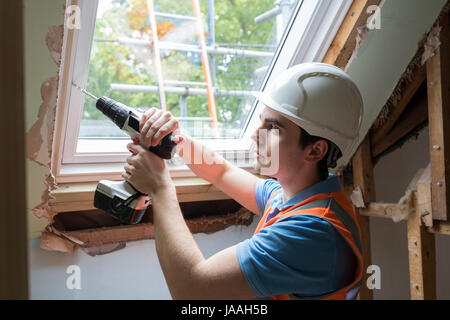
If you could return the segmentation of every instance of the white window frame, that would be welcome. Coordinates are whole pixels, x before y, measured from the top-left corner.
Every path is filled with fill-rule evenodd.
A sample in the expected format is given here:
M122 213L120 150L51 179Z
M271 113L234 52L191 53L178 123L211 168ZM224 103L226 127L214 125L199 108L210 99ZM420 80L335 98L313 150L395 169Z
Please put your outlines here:
M58 109L64 110L58 120L63 122L54 133L62 135L54 139L58 145L55 149L59 151L53 164L54 168L53 172L58 182L95 181L99 179L119 179L126 158L130 155L125 146L130 141L105 139L99 141L85 140L84 146L88 152L82 153L76 153L79 128L82 115L84 96L80 91L71 86L72 81L83 87L87 83L88 69L98 6L98 0L67 0L67 6L78 4L81 12L81 29L68 29L65 25L65 32L60 72L60 88L58 98ZM351 5L354 0L299 0L281 39L264 79L261 90L267 87L278 73L294 65L304 62L315 62L322 61ZM206 144L224 155L230 155L226 159L235 160L236 164L247 169L251 169L251 159L249 159L253 145L250 136L258 126L260 121L258 116L264 106L256 101L239 138L233 139L202 140ZM187 166L171 163L170 170L173 177L194 175ZM87 150L98 150L100 146L109 146L106 153L91 152Z

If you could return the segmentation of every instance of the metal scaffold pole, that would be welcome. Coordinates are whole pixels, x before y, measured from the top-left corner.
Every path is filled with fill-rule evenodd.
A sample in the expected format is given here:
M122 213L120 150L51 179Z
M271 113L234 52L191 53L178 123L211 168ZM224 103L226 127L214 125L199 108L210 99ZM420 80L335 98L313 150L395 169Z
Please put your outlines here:
M209 47L215 48L215 11L214 0L208 0L208 27ZM210 60L211 73L212 85L215 86L216 84L216 74L215 65L216 67L215 60L215 55L209 51L208 52Z
M197 19L197 36L201 50L201 57L203 69L204 78L207 85L207 93L209 113L212 120L212 128L214 137L218 137L218 122L217 118L214 91L212 84L211 74L209 62L204 35L204 32L201 17L201 12L200 7L199 0L192 0L194 15Z
M153 48L150 48L153 54L153 60L155 67L156 77L158 88L159 100L161 109L165 111L167 110L166 103L162 71L161 61L160 54L159 41L157 31L157 27L155 15L154 4L153 0L147 0L147 4L149 12L149 22L150 24L153 43Z

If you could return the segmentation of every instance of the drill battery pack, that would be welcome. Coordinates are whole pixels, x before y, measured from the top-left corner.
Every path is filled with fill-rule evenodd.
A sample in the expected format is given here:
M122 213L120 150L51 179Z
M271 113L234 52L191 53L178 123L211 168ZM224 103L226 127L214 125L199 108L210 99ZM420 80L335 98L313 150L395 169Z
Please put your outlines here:
M136 224L140 222L145 213L149 203L149 199L148 196L139 192L128 183L125 181L116 182L118 181L100 180L95 191L94 202L94 206L99 209L104 211L120 221L124 224Z

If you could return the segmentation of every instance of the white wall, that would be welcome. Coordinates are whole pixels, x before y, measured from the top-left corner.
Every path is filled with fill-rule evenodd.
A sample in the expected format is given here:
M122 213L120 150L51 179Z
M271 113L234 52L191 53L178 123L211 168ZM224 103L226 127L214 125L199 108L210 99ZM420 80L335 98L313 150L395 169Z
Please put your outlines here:
M41 250L39 246L39 238L33 238L30 243L30 299L171 299L170 295L161 270L156 253L154 240L146 240L127 243L126 248L109 254L92 257L80 250L76 250L74 254L66 254ZM195 234L194 238L206 258L221 250L238 243L251 236L257 225L258 218L249 226L232 226L224 230L209 235L205 234ZM66 282L69 276L66 271L70 265L79 265L81 272L81 289L67 289Z
M25 0L24 21L25 55L25 127L27 131L29 130L37 119L39 108L42 102L41 93L41 84L48 78L57 76L57 67L51 58L45 42L46 33L50 26L63 24L63 10L64 0ZM48 169L40 166L34 162L26 159L28 228L30 236L38 236L47 223L46 219L37 219L32 213L30 209L41 203L41 193L46 187L44 184L44 176L48 173Z

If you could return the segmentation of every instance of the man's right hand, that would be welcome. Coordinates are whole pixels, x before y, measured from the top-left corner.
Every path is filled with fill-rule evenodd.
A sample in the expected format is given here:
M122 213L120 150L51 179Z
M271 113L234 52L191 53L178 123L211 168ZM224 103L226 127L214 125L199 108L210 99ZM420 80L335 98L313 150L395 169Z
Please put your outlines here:
M186 164L197 176L210 182L248 209L255 213L259 213L254 194L257 177L250 173L242 169L231 164L218 154L205 146L201 142L181 133L178 120L169 112L154 108L150 108L142 117L140 124L141 139L147 147L156 146L167 134L172 133L174 137L174 142L178 145L177 152L183 159ZM200 159L199 163L195 162Z
M180 132L179 127L179 122L170 112L155 108L151 108L145 112L140 121L140 133L141 139L144 143L147 148L151 146L157 146L164 137L170 133L173 133L175 143L178 144L184 140Z

